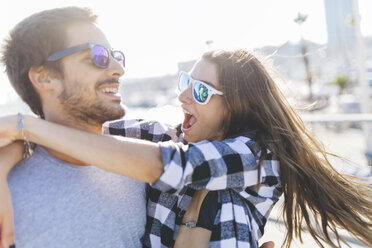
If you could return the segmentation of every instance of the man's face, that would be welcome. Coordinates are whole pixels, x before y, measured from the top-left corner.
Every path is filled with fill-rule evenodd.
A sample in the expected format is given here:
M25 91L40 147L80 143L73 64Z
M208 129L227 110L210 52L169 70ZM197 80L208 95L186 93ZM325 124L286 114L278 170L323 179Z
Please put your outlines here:
M90 56L90 50L88 49L83 51L66 56L61 60L64 77L61 81L61 87L58 99L65 114L77 121L83 121L89 123L101 124L109 120L118 119L124 116L125 112L124 108L121 104L121 98L118 92L119 83L119 79L124 73L123 67L115 60L111 56L108 67L103 69L95 66ZM97 26L90 24L74 24L67 28L67 34L66 39L67 43L66 48L90 42L102 45L111 50L111 47L102 31Z

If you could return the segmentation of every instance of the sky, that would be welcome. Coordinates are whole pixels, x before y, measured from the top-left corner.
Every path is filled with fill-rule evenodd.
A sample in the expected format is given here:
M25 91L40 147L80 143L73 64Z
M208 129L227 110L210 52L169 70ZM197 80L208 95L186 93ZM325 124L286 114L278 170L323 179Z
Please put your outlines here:
M42 0L6 0L1 3L0 16L0 42L6 37L10 29L25 17L41 10L72 5L88 7L99 15L98 23L106 34L112 46L116 49L122 50L126 56L126 73L124 77L130 78L158 76L177 72L177 63L198 58L203 51L213 48L241 48L252 49L267 45L279 45L288 41L295 42L299 40L301 32L304 38L319 43L326 43L327 39L323 0L155 0L56 0L52 1ZM366 36L372 35L372 16L368 13L372 12L372 0L360 0L361 24L362 33ZM0 77L0 104L14 97L14 93L9 85L6 75L1 66ZM301 28L293 21L298 12L308 14L308 18ZM212 45L207 45L205 41L213 41Z

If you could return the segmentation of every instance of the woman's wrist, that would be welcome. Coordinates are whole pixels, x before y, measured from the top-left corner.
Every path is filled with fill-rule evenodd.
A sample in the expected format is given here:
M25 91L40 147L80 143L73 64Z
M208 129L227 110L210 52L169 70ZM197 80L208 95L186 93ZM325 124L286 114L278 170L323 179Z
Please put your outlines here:
M23 130L24 137L22 137L22 139L27 138L27 140L29 140L31 136L31 132L32 122L34 121L35 117L30 116L28 115L24 115L23 118L24 127Z
M20 113L18 113L16 117L17 118L16 121L17 121L16 124L16 134L15 139L18 140L23 140L23 115Z
M21 139L23 139L24 149L24 156L22 157L26 158L32 155L33 153L33 149L34 145L31 142L31 136L30 138L32 124L34 121L38 121L38 118L37 118L27 115L23 116L21 114L17 129L21 129Z
M38 133L41 132L40 127L40 126L44 125L45 120L31 115L24 115L23 118L24 123L24 127L23 131L26 138L31 142L35 142L35 138L39 136ZM23 140L25 139L23 138L22 138Z
M8 115L10 116L5 116L0 118L0 127L2 134L3 137L10 140L10 141L14 141L22 139L21 136L21 130L18 129L19 119L19 115Z

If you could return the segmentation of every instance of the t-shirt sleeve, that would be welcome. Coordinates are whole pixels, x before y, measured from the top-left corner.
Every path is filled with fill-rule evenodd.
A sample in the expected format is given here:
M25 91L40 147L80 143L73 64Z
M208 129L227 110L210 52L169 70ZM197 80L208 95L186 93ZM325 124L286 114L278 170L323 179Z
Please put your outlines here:
M177 192L186 186L196 189L221 190L232 188L243 188L256 186L258 181L263 182L270 178L275 179L277 184L280 180L279 175L279 164L277 160L270 158L263 163L261 167L260 180L258 177L258 169L257 162L261 153L254 154L250 148L253 141L247 137L239 136L239 137L222 141L203 141L186 145L170 141L158 143L161 149L164 167L164 171L158 181L151 185L153 187L164 192L172 193Z

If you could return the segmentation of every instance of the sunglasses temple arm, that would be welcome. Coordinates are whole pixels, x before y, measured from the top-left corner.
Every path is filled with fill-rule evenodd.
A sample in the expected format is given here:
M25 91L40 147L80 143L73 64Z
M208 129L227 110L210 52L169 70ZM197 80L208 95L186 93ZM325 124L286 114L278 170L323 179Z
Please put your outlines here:
M83 44L76 46L72 47L58 51L50 55L47 59L47 61L56 61L64 57L79 51L89 48L92 45L89 43L85 43L87 44Z

